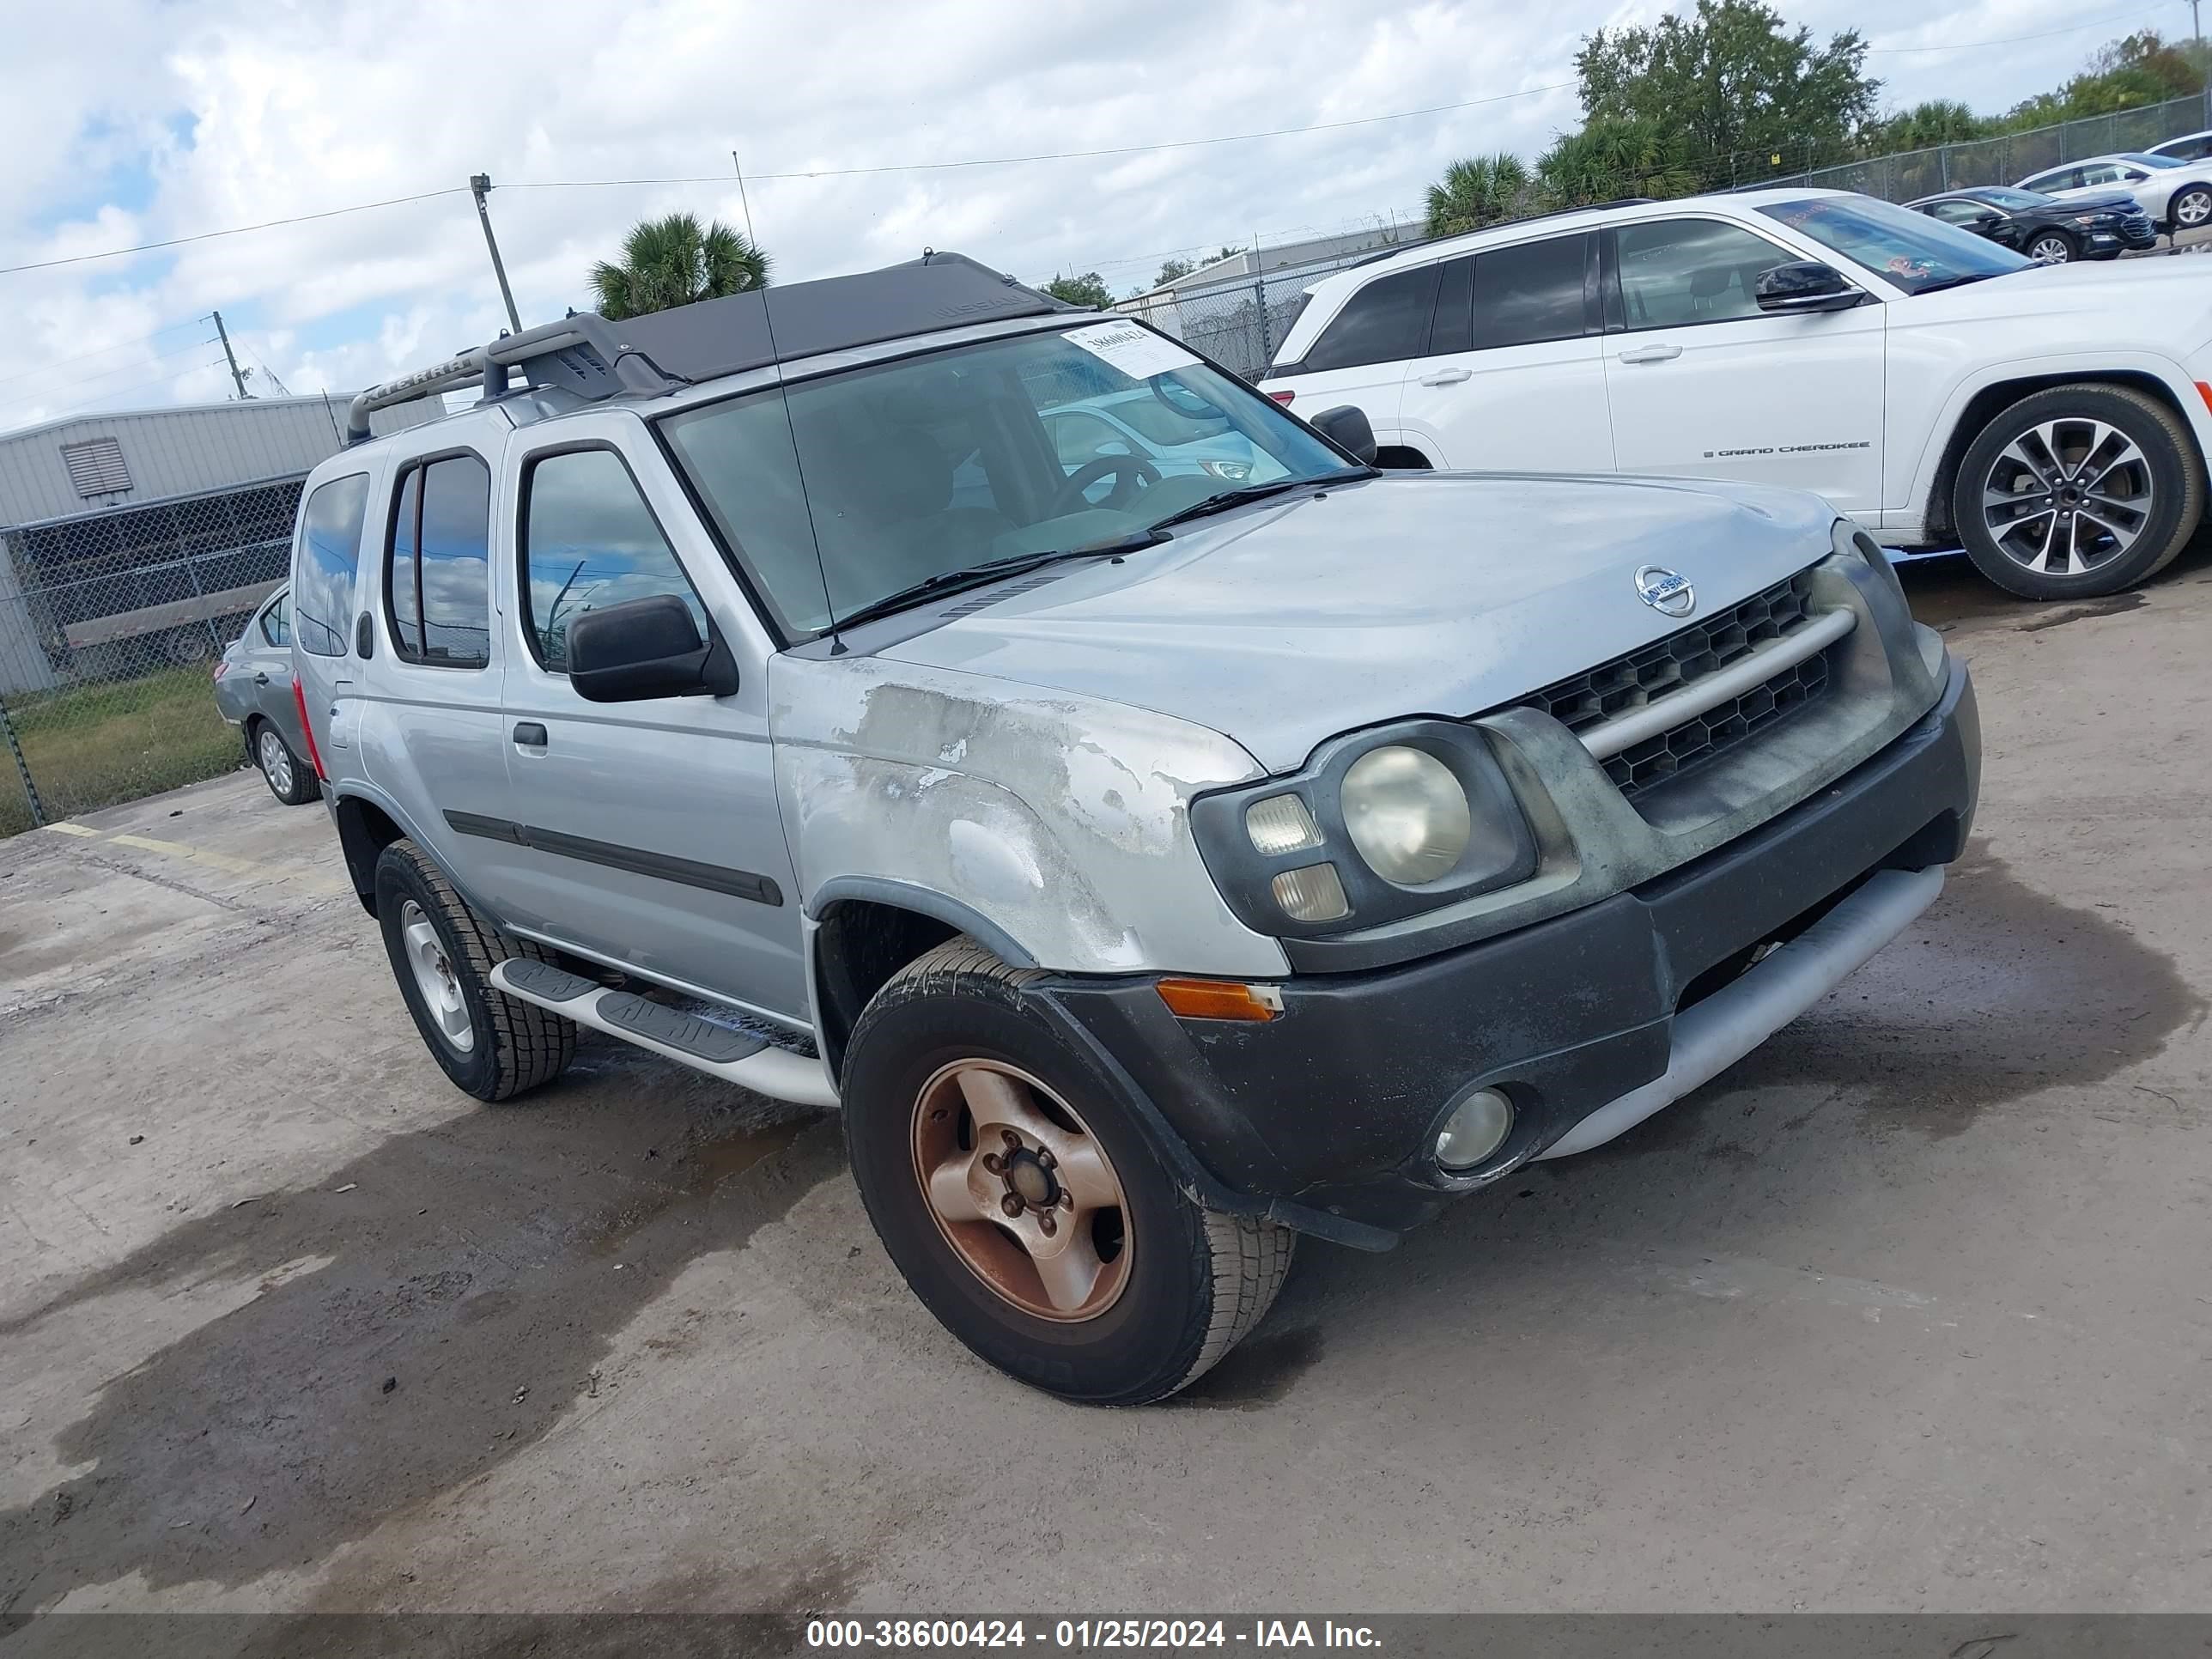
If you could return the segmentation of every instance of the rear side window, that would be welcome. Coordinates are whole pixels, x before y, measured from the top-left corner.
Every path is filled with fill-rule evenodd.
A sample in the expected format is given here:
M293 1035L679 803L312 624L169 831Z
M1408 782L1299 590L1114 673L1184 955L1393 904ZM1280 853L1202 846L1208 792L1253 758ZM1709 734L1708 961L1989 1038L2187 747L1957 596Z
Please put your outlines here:
M609 450L559 452L534 461L525 477L526 502L523 538L525 628L540 661L550 672L566 672L568 629L575 617L587 611L641 598L672 593L686 603L702 638L709 634L707 612L621 458Z
M1618 231L1618 267L1628 330L1678 326L1761 316L1756 302L1756 283L1760 274L1792 258L1765 239L1735 226L1708 220L1686 219L1624 225Z
M486 464L473 455L458 455L411 466L403 476L388 540L386 591L395 650L405 660L441 666L477 668L489 664L489 608L487 582L490 478Z
M289 605L289 593L280 592L264 611L259 624L262 635L270 646L281 648L290 643Z
M1413 359L1425 354L1438 281L1439 266L1431 265L1383 276L1356 292L1309 350L1301 367L1308 372Z
M1587 239L1583 234L1515 246L1479 254L1474 269L1474 343L1478 349L1492 349L1577 337L1586 332L1587 312L1584 296Z
M353 605L356 564L368 495L368 476L356 473L328 481L312 492L303 507L292 592L298 647L318 656L345 655Z

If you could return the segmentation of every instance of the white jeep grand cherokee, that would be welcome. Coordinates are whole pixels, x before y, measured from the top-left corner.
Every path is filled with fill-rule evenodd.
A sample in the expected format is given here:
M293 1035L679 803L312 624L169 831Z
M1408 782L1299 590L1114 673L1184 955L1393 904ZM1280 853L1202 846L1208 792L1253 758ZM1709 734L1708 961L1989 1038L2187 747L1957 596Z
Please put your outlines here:
M1816 492L1893 546L1964 547L1986 576L2015 594L2057 600L2112 592L2144 580L2180 552L2198 524L2212 416L2212 286L2195 259L2045 267L1949 225L1862 195L1782 190L1611 205L1511 223L1404 250L1317 282L1261 385L1302 413L1352 403L1365 410L1389 465L1513 471L1671 474L1795 486Z

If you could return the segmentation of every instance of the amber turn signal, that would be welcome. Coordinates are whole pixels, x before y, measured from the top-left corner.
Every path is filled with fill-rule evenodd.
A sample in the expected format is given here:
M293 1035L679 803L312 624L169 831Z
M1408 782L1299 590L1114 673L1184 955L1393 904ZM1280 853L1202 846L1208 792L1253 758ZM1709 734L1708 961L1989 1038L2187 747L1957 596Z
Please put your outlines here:
M1170 1011L1181 1018L1239 1021L1268 1021L1281 1011L1281 997L1273 988L1257 988L1242 983L1210 980L1170 978L1157 981L1158 993Z

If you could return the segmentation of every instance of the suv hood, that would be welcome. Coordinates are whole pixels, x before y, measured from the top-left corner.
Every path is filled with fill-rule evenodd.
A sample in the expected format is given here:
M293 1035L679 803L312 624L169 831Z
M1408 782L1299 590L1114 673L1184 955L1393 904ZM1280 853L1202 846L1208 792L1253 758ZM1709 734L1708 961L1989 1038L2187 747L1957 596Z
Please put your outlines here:
M1177 526L1171 541L1113 562L1066 565L1035 586L1000 588L1004 599L881 650L880 656L1117 702L1182 718L1234 738L1273 774L1294 769L1324 738L1412 714L1462 718L1498 706L1655 640L1681 626L1644 604L1634 580L1638 567L1656 563L1690 578L1702 617L1784 579L1829 553L1834 512L1815 495L1757 487L1590 477L1394 473ZM979 597L963 594L942 608L958 612Z
M2186 255L2035 265L1954 288L1905 298L1891 305L1887 322L1893 336L1901 329L1993 319L2014 328L2041 318L2063 319L2067 327L2058 337L2069 347L2089 335L2118 343L2145 337L2156 340L2170 353L2192 347L2212 334L2212 288L2194 259Z

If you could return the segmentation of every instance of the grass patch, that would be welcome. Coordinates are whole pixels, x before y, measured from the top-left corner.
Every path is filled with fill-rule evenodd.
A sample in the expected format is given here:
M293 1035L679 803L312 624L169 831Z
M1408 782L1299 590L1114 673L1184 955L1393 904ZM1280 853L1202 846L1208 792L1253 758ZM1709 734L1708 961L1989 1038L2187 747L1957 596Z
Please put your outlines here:
M216 709L209 668L192 665L133 680L10 697L8 712L49 821L135 799L221 775L243 763L241 740ZM9 758L0 751L0 836L32 828L31 816Z

